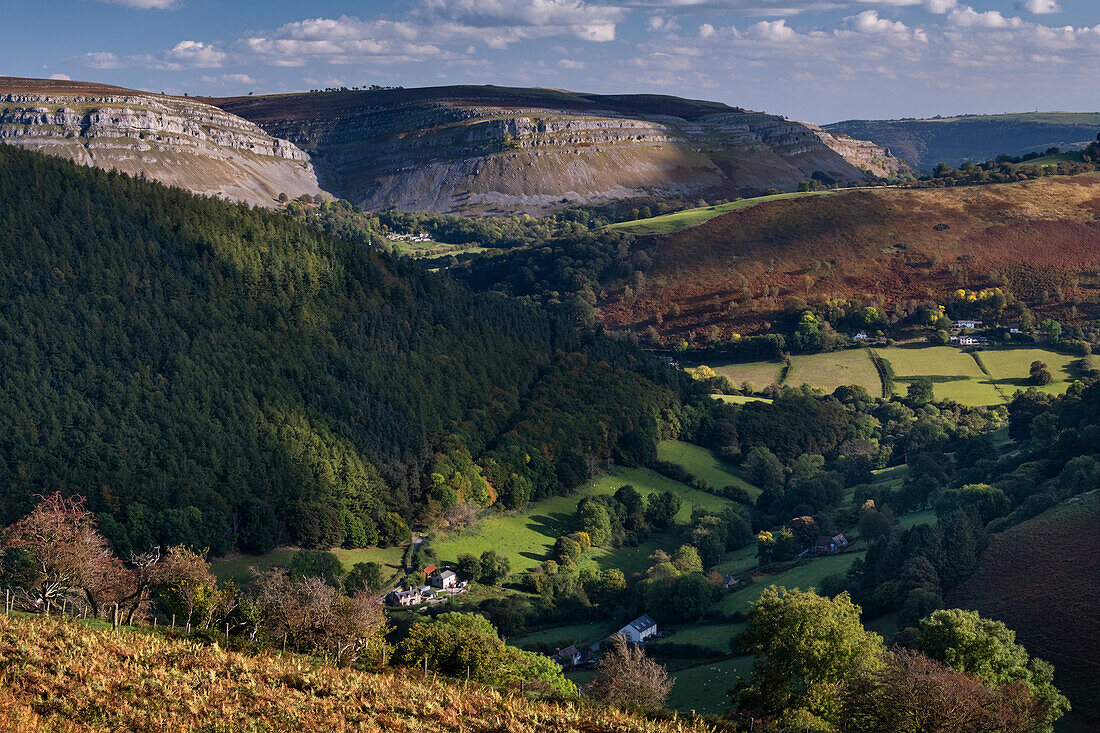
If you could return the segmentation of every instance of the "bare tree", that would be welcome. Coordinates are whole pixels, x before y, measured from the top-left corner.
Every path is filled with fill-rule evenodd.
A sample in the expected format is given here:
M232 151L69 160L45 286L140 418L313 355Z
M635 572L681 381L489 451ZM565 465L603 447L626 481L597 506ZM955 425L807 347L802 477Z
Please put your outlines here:
M664 667L646 657L645 651L639 646L631 644L623 634L617 634L612 637L609 651L597 664L595 677L587 686L587 692L594 698L622 707L634 707L644 709L658 709L663 707L673 685Z
M1042 729L1046 713L1046 704L1034 697L1022 682L992 688L977 678L951 669L916 652L903 650L895 653L882 668L855 677L847 682L842 697L841 733L876 733L883 730L901 733L1023 733Z
M117 596L117 587L125 572L121 563L112 553L107 542L98 532L94 514L85 508L83 496L65 497L58 491L42 499L31 513L8 528L4 536L8 547L22 550L34 562L35 578L28 592L30 608L47 613L66 601L82 601L88 604L93 615L98 616L105 603Z

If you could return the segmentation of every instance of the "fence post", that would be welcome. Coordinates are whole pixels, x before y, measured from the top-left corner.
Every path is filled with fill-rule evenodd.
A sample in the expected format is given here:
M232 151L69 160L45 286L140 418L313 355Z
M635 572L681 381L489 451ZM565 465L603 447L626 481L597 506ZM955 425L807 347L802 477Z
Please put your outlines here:
M171 629L174 630L176 625L176 617L174 613L172 615Z
M426 679L427 669L427 663L426 654L423 658L423 673Z

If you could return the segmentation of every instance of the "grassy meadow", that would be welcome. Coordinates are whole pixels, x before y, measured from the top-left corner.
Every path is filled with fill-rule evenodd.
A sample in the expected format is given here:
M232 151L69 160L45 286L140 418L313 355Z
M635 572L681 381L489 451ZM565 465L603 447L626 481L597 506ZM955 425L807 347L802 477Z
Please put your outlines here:
M630 234L649 235L663 235L673 233L702 224L711 219L720 215L746 209L763 203L833 193L832 191L820 191L816 192L800 192L784 193L738 200L724 204L694 208L650 218L613 224L609 228Z
M830 393L840 386L857 385L864 387L872 396L882 396L881 379L866 349L849 349L841 351L792 357L791 368L784 383L793 386L800 386L805 383L817 388L823 389Z
M711 487L720 488L731 485L743 487L754 498L761 493L760 489L745 480L738 469L722 460L713 452L703 447L680 441L662 441L658 447L658 459L664 461L679 464L696 477L705 479Z
M985 373L971 354L953 346L904 345L877 348L873 351L890 364L895 376L894 392L904 397L909 381L918 377L930 377L936 400L953 400L968 406L1004 404L1018 390L1027 389L1030 364L1036 360L1046 362L1055 382L1038 389L1053 394L1062 394L1076 378L1079 357L1043 348L988 348L976 352L989 373ZM882 396L881 382L867 349L848 349L834 352L791 356L791 365L783 384L793 386L805 384L830 392L843 385L860 385L876 396ZM778 382L783 364L774 361L707 363L717 373L737 385L748 382L759 388ZM724 396L715 397L737 405L757 398Z
M719 510L731 504L729 500L686 486L647 469L616 467L611 471L590 481L571 496L548 498L532 504L522 511L491 516L483 520L472 530L437 540L431 544L436 555L442 561L453 561L460 554L476 554L491 549L508 557L514 571L526 570L549 558L555 541L559 537L574 531L574 516L578 502L586 496L613 493L624 485L630 484L643 496L662 491L673 491L682 497L683 505L677 516L679 522L686 524L695 505ZM594 548L582 558L582 562L593 562L601 568L618 567L628 574L646 569L650 553L663 546L659 538L634 547ZM739 480L734 474L728 474L729 484ZM714 467L715 475L723 469ZM692 456L698 461L699 455L693 452Z

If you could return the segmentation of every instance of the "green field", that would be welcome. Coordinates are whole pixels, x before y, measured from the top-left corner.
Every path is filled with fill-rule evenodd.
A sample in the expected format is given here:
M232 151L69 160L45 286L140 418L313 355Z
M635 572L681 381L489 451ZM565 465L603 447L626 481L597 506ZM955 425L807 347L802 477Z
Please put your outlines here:
M898 517L898 525L903 529L907 529L922 524L936 524L937 518L934 509L925 509L925 510L903 514Z
M251 555L236 555L226 558L216 559L211 562L211 570L221 581L232 580L240 585L246 583L251 577L250 568L255 567L261 571L276 566L284 566L297 549L293 548L279 548L263 556ZM388 548L338 549L331 550L341 561L345 570L349 570L357 562L376 562L383 566L382 574L384 579L391 580L401 573L401 561L405 547L392 547Z
M1049 385L1036 387L1041 391L1053 394L1062 394L1074 380L1077 374L1076 364L1080 357L1039 348L981 350L978 353L995 382L1009 398L1016 390L1025 390L1030 386L1028 381L1030 365L1035 360L1046 362L1055 381Z
M784 384L798 387L804 383L831 393L838 387L849 385L860 385L872 396L882 396L881 380L867 350L863 349L851 349L836 352L794 356L791 360L791 368Z
M761 493L759 488L747 482L736 468L718 458L713 452L700 446L680 441L662 441L658 447L658 458L663 461L679 464L696 477L705 479L711 487L720 489L730 485L742 487L754 498Z
M817 192L794 192L743 199L724 204L689 209L646 219L612 224L609 228L630 234L649 235L666 235L699 225L715 217L728 213L743 210L762 203L832 193L834 191L821 191Z
M711 397L717 400L730 404L746 404L752 402L759 402L770 403L774 400L767 398L750 396L738 395L712 394Z
M934 395L937 400L954 400L964 405L975 406L999 404L1005 401L988 376L984 374L971 356L955 347L947 346L898 347L894 346L875 350L881 357L890 363L896 378L917 377L932 377ZM895 391L903 396L907 389L907 383L899 380L895 385ZM954 381L937 381L937 378L951 379Z
M707 363L717 375L725 377L739 387L744 383L747 382L759 389L777 383L784 363L776 361L758 361L756 362L731 362Z
M583 649L606 638L618 629L607 622L594 622L589 622L555 627L514 636L508 639L508 643L522 648L534 644L548 644L557 649L563 648L571 644Z
M689 644L710 648L720 655L730 654L730 640L738 635L748 627L746 623L707 623L703 622L689 625L660 640L672 643Z
M794 588L806 589L819 587L823 579L833 574L844 573L855 559L864 557L865 552L851 552L809 560L804 564L774 575L758 577L754 583L742 589L728 594L713 607L727 614L738 612L747 613L751 602L757 600L766 588L773 585Z
M756 556L757 550L756 544L753 543L745 547L729 553L724 557L722 561L715 565L712 569L726 575L735 574L753 569L758 564Z
M433 549L437 557L444 561L453 561L460 554L468 553L477 555L490 548L508 557L515 572L536 566L550 556L553 545L557 538L574 530L574 516L577 504L584 496L613 493L623 485L630 484L644 496L657 491L674 491L683 498L683 505L677 517L679 522L686 524L695 505L719 510L731 505L729 500L691 488L649 470L617 467L609 473L592 480L571 496L550 498L537 502L520 512L493 516L483 520L473 532L463 533L433 542ZM595 548L584 556L581 562L593 562L601 568L618 567L628 575L647 568L649 554L662 546L660 541L654 540L635 547Z
M668 706L681 712L688 713L693 710L700 714L718 715L725 711L729 702L728 692L735 684L739 676L747 678L751 675L753 657L742 656L677 671L672 675L676 682L668 699Z

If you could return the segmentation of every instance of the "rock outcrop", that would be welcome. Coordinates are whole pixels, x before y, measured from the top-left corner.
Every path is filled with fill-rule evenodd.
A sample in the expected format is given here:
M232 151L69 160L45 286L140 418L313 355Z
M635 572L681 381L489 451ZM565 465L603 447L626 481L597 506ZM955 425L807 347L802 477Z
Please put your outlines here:
M308 155L291 142L272 137L253 123L209 105L194 100L147 93L103 85L74 82L0 77L0 141L70 159L76 162L156 180L198 193L273 208L282 192L291 198L322 193Z
M649 95L600 96L552 90L491 87L443 87L258 96L204 100L260 125L267 133L293 142L310 153L325 189L368 209L388 208L474 213L519 211L540 212L556 207L631 198L714 197L754 194L770 188L792 190L819 171L843 183L858 183L897 170L902 164L874 145L824 134L820 129L780 117L734 108L718 103Z
M812 123L802 123L812 130L822 142L854 165L875 176L882 178L911 175L915 174L911 166L904 160L895 156L888 150L870 141L858 139L837 131L826 130Z

